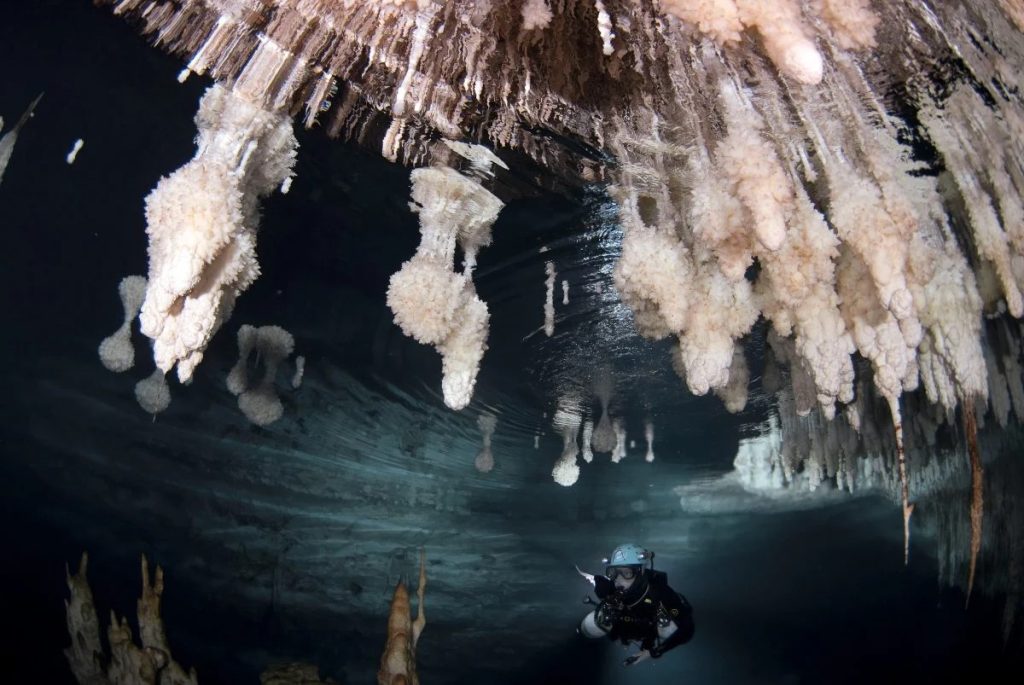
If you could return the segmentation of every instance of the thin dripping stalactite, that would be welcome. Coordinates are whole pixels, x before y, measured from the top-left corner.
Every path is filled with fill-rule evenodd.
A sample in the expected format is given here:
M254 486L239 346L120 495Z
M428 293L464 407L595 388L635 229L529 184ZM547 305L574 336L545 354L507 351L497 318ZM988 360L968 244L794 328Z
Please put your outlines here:
M888 402L893 424L896 456L898 465L900 497L903 523L904 553L904 565L909 564L910 521L915 505L910 502L910 490L905 451L903 423L898 398L889 398Z
M970 496L970 558L965 603L965 608L969 606L971 595L974 585L978 558L982 544L984 505L984 474L980 451L978 446L977 423L972 406L969 402L963 408L963 421L966 444L969 457L971 477Z

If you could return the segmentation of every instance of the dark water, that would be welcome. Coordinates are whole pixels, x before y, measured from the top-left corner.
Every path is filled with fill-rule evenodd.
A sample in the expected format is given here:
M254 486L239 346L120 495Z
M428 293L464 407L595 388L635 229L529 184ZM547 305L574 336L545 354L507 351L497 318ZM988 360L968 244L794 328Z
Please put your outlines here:
M259 246L263 276L243 297L188 388L172 383L173 405L154 421L134 404L132 385L153 369L139 341L136 370L117 376L101 368L95 346L120 323L117 281L146 269L143 199L157 179L192 157L193 113L205 81L175 82L181 64L146 45L129 26L85 1L5 2L0 29L0 112L9 126L39 91L47 93L20 139L0 189L0 230L4 236L0 456L0 615L6 623L0 653L3 682L74 682L64 662L64 566L90 551L89 576L104 625L109 609L131 616L138 593L140 553L161 564L168 575L163 614L176 659L197 669L201 683L254 683L267 664L286 659L308 660L342 683L371 683L384 641L387 604L396 579L414 575L419 546L428 553L427 624L418 652L422 683L781 683L960 682L989 667L985 682L1021 682L1022 655L1001 633L1002 596L977 593L965 612L963 590L939 585L934 531L914 527L910 566L903 568L899 510L879 497L850 498L798 509L684 511L673 489L726 474L745 426L765 418L764 400L731 418L714 399L688 397L668 368L665 349L636 339L609 288L615 229L607 220L608 202L597 192L511 197L480 260L477 289L493 310L490 344L472 407L456 414L440 403L438 357L400 335L383 301L388 278L416 248L416 220L407 209L408 172L367 151L327 140L320 131L300 132L300 159L292 191L266 201ZM661 660L624 670L618 645L585 642L574 634L586 588L572 566L595 568L614 546L628 539L645 544L696 608L697 637ZM562 443L549 424L559 388L583 381L598 363L612 364L621 380L615 402L638 446L617 466L600 455L570 490L549 479ZM285 418L265 429L249 426L224 388L239 323L276 323L292 331L308 365L302 390L284 393ZM573 305L560 312L556 337L541 336L545 260L553 258L573 285ZM480 440L475 417L485 408L498 414L494 471L484 476L472 468ZM643 462L642 420L650 416L657 427L655 463ZM74 166L63 159L77 137L86 140Z

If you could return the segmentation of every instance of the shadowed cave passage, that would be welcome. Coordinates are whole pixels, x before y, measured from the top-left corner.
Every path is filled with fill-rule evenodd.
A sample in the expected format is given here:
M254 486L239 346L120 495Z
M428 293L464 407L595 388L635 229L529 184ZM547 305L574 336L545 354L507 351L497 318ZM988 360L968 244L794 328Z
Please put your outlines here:
M739 415L728 414L716 396L693 397L671 367L672 342L641 339L612 278L624 237L615 199L603 187L547 172L524 152L497 150L511 169L497 171L504 206L474 273L475 290L490 307L490 332L470 408L456 413L443 406L439 355L402 334L385 302L389 279L416 250L418 217L409 211L410 168L382 160L374 150L295 127L300 149L291 190L263 200L258 249L261 273L212 340L190 386L171 381L172 404L154 419L137 405L132 386L153 369L148 342L134 330L135 370L111 374L97 361L96 346L120 321L117 282L126 274L146 271L144 198L158 180L192 155L196 106L209 81L197 75L178 85L181 62L151 48L105 8L45 1L12 3L0 28L0 64L12 65L0 97L0 114L10 123L42 89L47 93L21 134L0 187L1 222L9 238L2 277L5 349L2 448L3 614L9 622L0 668L11 682L75 682L64 661L63 566L90 552L89 576L103 626L111 608L134 622L140 552L166 571L163 617L174 658L207 683L254 683L270 663L301 659L343 684L372 682L384 643L388 601L397 579L415 580L418 548L427 550L427 626L417 649L419 678L425 683L884 682L951 682L992 666L996 682L1015 682L1021 676L1021 627L1006 615L1020 605L1020 437L1012 416L1005 431L990 413L982 429L986 524L970 608L965 610L970 484L966 453L954 451L948 479L926 480L941 448L963 449L957 421L938 430L936 448L910 427L911 486L916 502L906 568L898 500L891 482L847 496L831 482L810 494L800 484L812 470L805 464L784 493L752 492L756 477L734 466L741 441L762 438L770 415L785 414L764 360L771 331L762 319L743 340L750 364L750 399ZM586 586L572 565L595 571L614 546L630 539L657 551L657 565L696 607L695 640L655 662L624 670L622 648L576 637ZM302 387L291 391L281 372L282 419L264 427L250 425L224 383L238 355L234 334L241 323L281 325L308 361ZM611 368L616 386L608 408L627 428L626 457L617 465L600 452L569 489L551 481L564 441L551 421L568 389L578 393L583 415L598 420L601 400L589 390L602 367ZM497 416L491 473L473 468L481 440L477 419L485 410ZM545 262L557 264L554 336L544 335ZM786 425L785 444L811 443L817 413ZM646 421L654 424L654 463L644 462ZM985 321L984 336L1001 341L1003 320ZM73 166L64 159L76 138L86 141ZM879 434L891 427L881 405L873 407ZM568 279L570 305L561 305L561 280Z

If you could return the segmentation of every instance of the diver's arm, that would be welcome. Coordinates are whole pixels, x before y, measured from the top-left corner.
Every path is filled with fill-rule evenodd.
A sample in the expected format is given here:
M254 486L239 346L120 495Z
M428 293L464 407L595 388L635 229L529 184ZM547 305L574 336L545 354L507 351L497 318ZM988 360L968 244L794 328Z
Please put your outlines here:
M651 657L657 658L666 652L692 639L692 628L688 629L684 628L688 624L692 625L692 608L688 606L672 588L665 584L659 587L659 600L668 612L677 629L660 644L650 650Z
M682 629L680 629L677 622L677 630L670 636L660 644L654 647L649 650L651 657L658 658L668 651L686 642L688 638Z

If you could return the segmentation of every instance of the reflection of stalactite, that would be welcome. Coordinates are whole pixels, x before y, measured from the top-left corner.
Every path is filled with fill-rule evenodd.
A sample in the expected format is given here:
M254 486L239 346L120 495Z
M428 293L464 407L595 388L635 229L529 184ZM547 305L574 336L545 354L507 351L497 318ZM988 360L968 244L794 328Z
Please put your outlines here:
M577 440L582 418L582 414L578 400L575 396L567 395L560 398L558 406L552 420L553 427L563 437L563 449L561 454L552 469L553 480L560 485L568 487L576 483L580 474L580 469L577 458L580 452Z
M131 340L131 326L141 307L145 295L146 285L146 279L141 276L134 275L125 277L119 283L118 290L122 305L124 315L122 324L117 331L103 340L100 344L98 350L101 362L108 370L119 373L134 367L134 347Z
M592 451L599 453L611 453L616 447L616 435L609 413L609 406L614 386L614 381L610 369L602 368L597 371L594 381L594 393L600 405L601 414L592 435Z
M295 342L292 334L280 327L271 325L256 327L244 323L237 331L239 358L229 373L226 381L229 391L238 397L238 407L251 423L262 426L275 422L283 415L284 407L276 391L275 384L278 368L294 352ZM263 373L261 381L251 383L247 366L253 350L256 354L256 365L262 365Z
M971 552L968 581L965 604L969 604L970 598L974 583L978 556L981 548L984 501L983 488L983 469L977 441L977 429L974 412L966 408L963 412L963 420L971 470L971 493L970 516L971 539L970 548Z
M478 416L477 424L481 432L482 440L481 448L476 457L474 463L477 470L482 473L488 473L494 468L494 458L491 446L491 441L497 425L497 418L492 414L488 412L484 412Z

